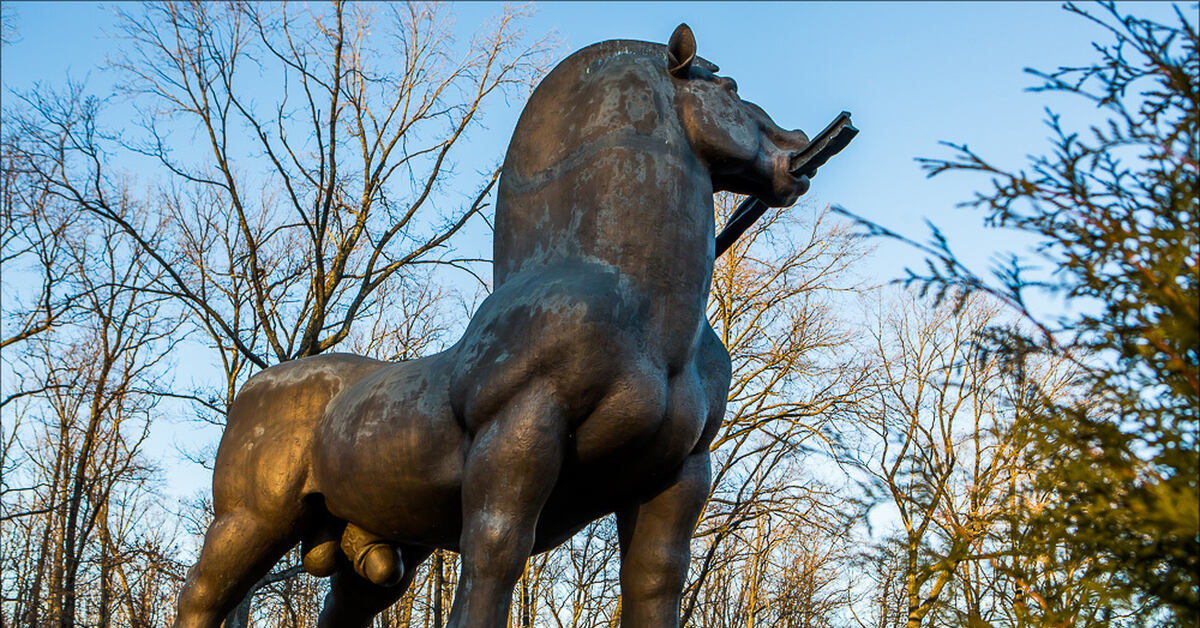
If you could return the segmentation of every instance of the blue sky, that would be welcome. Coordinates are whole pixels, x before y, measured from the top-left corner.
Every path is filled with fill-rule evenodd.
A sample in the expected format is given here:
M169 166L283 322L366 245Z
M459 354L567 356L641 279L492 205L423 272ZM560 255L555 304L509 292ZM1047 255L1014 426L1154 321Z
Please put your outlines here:
M678 23L687 22L696 34L699 54L721 66L722 73L736 78L742 96L764 107L783 126L817 132L842 109L850 110L862 133L848 149L820 172L808 197L815 207L834 202L864 216L923 237L922 218L928 217L948 232L967 260L981 267L993 251L1021 244L1002 234L982 230L980 216L953 207L985 183L982 179L952 175L930 180L919 170L914 157L949 155L937 141L963 142L1002 165L1020 166L1026 155L1046 150L1045 105L1086 120L1092 117L1086 102L1024 91L1036 81L1022 70L1027 67L1046 69L1091 59L1090 42L1102 36L1101 29L1048 2L741 2L665 2L659 3L552 2L533 5L534 15L523 28L531 37L553 32L559 43L557 58L593 42L615 38L665 41ZM60 83L67 72L103 91L111 79L104 59L123 42L112 37L112 4L40 2L5 2L3 11L15 13L18 40L5 48L1 65L4 91L25 89L37 81ZM483 165L501 156L523 102L488 109L485 129L472 140ZM465 35L502 9L499 3L469 2L453 7L458 29ZM870 265L883 272L920 261L916 253L887 245ZM1170 3L1139 3L1138 13L1169 14Z
M1100 28L1062 10L1058 3L988 2L954 3L826 2L678 2L656 3L562 2L538 4L523 29L533 38L553 31L559 43L556 59L593 42L620 37L664 42L678 23L687 21L697 37L699 54L721 66L722 74L736 78L742 97L758 103L782 125L815 133L843 109L851 111L861 134L846 151L821 170L801 212L832 202L923 240L926 232L921 220L928 218L944 229L966 261L981 270L995 252L1024 245L1011 235L983 229L981 215L954 207L987 181L962 175L926 179L913 158L949 155L938 141L964 142L1001 165L1020 167L1026 155L1047 150L1044 106L1051 106L1073 120L1092 120L1096 113L1084 102L1024 91L1037 81L1022 70L1031 67L1048 70L1093 59L1090 41L1104 38ZM16 41L4 47L0 67L4 99L39 82L60 86L68 72L103 94L114 79L104 60L123 43L112 37L112 5L81 3L5 2L2 10L14 18ZM500 159L523 102L517 98L488 110L485 129L472 139L479 169ZM884 245L861 265L867 280L882 282L897 277L905 265L919 264L920 256L897 245ZM452 7L463 38L502 8L499 3L471 2ZM1139 3L1138 14L1169 18L1169 3ZM482 239L467 246L489 247Z

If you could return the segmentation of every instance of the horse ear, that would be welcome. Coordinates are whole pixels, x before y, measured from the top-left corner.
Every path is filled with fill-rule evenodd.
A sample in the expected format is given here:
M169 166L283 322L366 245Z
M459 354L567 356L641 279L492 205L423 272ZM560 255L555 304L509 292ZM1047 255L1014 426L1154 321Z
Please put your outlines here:
M667 57L668 73L678 78L687 78L696 53L696 43L693 32L686 23L681 23L672 34L667 47Z

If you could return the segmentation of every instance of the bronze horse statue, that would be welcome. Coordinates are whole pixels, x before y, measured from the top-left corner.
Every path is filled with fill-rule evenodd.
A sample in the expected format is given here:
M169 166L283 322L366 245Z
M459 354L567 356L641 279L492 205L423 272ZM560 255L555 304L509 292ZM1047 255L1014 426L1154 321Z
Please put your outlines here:
M677 627L691 536L710 489L709 446L723 418L731 374L729 355L705 317L714 261L714 191L728 190L752 195L772 206L790 206L810 185L792 162L810 143L804 132L781 129L757 106L739 99L734 80L716 75L716 66L696 56L692 32L681 24L667 45L619 39L576 51L545 77L529 99L512 137L499 183L494 242L495 289L482 303L459 342L437 355L395 364L341 353L296 360L267 369L250 379L232 404L216 461L213 486L215 518L179 598L176 628L217 627L250 587L299 541L306 570L333 579L319 623L326 628L366 625L404 592L418 565L437 547L461 553L461 571L448 625L455 628L501 628L506 623L513 586L530 554L554 548L597 517L616 512L620 547L621 622L626 628Z

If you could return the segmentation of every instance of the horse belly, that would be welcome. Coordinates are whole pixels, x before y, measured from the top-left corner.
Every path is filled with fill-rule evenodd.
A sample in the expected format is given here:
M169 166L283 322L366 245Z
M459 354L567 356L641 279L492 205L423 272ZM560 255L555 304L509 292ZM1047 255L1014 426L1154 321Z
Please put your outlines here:
M391 540L449 547L457 541L461 524L461 482L467 440L450 409L441 370L437 365L416 361L396 365L343 393L331 407L322 429L322 436L315 463L317 486L331 514Z

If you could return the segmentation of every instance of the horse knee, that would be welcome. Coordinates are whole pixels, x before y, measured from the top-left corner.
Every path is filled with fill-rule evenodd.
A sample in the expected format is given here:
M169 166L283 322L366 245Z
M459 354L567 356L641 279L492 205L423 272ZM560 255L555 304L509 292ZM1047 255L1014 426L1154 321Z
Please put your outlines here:
M662 546L651 552L645 552L635 560L630 557L622 564L621 573L622 593L642 598L656 598L679 595L685 581L688 564L688 553L671 546Z

